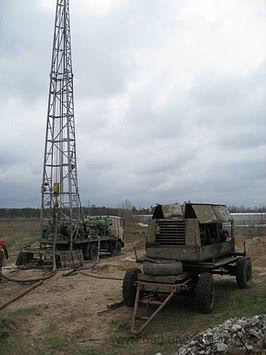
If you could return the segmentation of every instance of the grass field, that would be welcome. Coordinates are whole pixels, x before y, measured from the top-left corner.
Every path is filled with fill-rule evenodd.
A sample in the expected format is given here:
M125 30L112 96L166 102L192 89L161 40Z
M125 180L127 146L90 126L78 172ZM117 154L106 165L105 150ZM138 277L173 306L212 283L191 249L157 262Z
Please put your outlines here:
M33 331L31 322L42 318L45 308L41 306L29 306L25 303L23 308L3 312L0 317L0 323L3 329L0 328L1 343L1 354L85 354L155 354L159 352L170 354L176 350L179 342L211 326L218 324L226 319L233 317L251 316L257 314L266 313L266 276L256 278L256 282L253 288L249 290L238 290L231 280L217 282L216 293L216 307L212 315L204 315L196 313L190 299L180 298L165 309L151 325L147 332L137 339L129 334L131 310L126 309L117 311L112 315L107 315L105 321L110 333L101 338L96 338L92 336L90 327L83 335L84 339L75 336L75 331L71 335L66 330L67 322L63 325L54 320L52 315L41 327L42 331L30 336ZM28 327L28 335L26 330Z
M40 224L39 220L33 219L19 219L13 220L15 219L1 220L0 218L0 238L6 240L7 242L9 252L12 256L18 252L23 246L27 246L33 242L38 241L40 233Z
M105 309L106 305L121 300L121 282L96 279L87 277L80 274L70 277L62 277L62 273L58 273L54 278L47 281L37 289L0 312L0 355L75 354L89 355L105 354L109 355L138 354L155 354L159 352L166 354L172 354L178 348L178 343L195 334L232 317L250 316L258 314L266 313L266 271L265 267L254 267L254 286L247 290L241 290L237 288L234 278L228 278L216 277L216 305L213 313L205 315L196 313L193 298L186 296L178 296L175 301L163 310L146 331L138 338L132 337L130 332L132 309L124 307L98 316L97 312ZM10 248L13 253L25 243L35 240L38 232L38 221L0 221L1 235L9 241ZM126 259L128 256L133 257L133 246L137 246L140 254L143 243L138 240L135 232L134 241L130 239L121 256L101 259L95 274L102 276L113 276L122 278L128 268L135 267L135 263ZM8 282L0 282L1 304L20 292L27 286L23 286ZM36 276L36 271L31 274Z

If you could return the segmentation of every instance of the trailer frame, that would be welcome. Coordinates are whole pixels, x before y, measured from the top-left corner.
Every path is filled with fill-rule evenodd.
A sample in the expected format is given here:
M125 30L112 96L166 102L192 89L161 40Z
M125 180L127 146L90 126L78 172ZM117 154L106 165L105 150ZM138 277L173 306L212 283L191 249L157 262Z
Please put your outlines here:
M143 332L150 323L167 304L173 299L174 295L189 292L194 287L198 275L204 273L216 274L223 275L236 276L235 268L237 263L241 258L246 257L246 252L245 249L243 253L233 253L217 258L216 260L199 262L184 262L184 270L182 274L175 276L157 276L153 277L142 273L139 273L138 279L135 284L136 288L136 294L133 311L131 331L134 335L138 335ZM146 305L145 312L150 305L157 306L150 316L138 316L139 310L141 304ZM144 324L137 329L137 320L144 321ZM166 296L162 302L157 295L164 295Z

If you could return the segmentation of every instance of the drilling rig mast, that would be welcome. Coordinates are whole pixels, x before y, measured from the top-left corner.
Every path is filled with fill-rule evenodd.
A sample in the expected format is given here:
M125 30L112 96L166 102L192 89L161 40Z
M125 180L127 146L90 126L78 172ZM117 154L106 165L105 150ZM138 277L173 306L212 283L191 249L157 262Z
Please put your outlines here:
M70 250L72 250L73 239L78 230L84 226L79 193L78 188L75 127L74 108L72 63L71 50L70 16L69 7L69 0L57 0L54 33L48 105L43 173L42 186L41 190L42 194L41 209L41 230L42 238L56 234L60 235L60 229L64 228L69 239Z
M39 266L52 261L53 269L60 268L81 266L87 258L94 260L99 257L100 251L108 252L113 255L118 254L124 244L122 222L120 217L104 217L84 220L80 200L78 187L74 109L73 83L70 24L69 0L57 0L56 9L49 94L45 146L42 183L41 190L41 233L40 246L31 246L23 248L17 256L16 265L18 266L36 262Z

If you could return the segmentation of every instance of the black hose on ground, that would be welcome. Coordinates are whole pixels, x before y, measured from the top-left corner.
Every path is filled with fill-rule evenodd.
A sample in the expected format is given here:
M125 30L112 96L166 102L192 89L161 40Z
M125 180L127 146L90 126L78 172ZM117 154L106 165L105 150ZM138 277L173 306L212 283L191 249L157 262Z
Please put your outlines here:
M5 308L10 304L14 302L24 296L37 287L43 284L43 280L39 280L41 281L37 282L27 289L23 291L18 295L17 295L8 301L4 303L4 304L0 306L0 310L4 309Z
M86 276L98 279L112 280L123 281L123 278L108 277L104 276L97 276L92 274L88 274L83 272L79 270L78 272L83 275Z
M62 277L71 276L75 274L80 271L84 270L93 269L98 263L98 259L94 264L89 266L76 268L70 270L62 275Z
M38 278L26 279L22 279L14 278L7 276L1 272L0 279L1 277L9 281L13 282L22 283L26 283L42 281L52 278L55 274L55 272L52 272L45 276L40 277Z
M97 264L99 262L100 246L100 237L98 240L98 251L97 258L96 262L92 265L87 267L82 267L70 270L70 271L62 275L63 277L68 276L75 275L73 274L79 273L85 276L98 279L110 280L123 281L123 278L110 277L102 276L97 276L92 274L84 273L83 270L93 269Z

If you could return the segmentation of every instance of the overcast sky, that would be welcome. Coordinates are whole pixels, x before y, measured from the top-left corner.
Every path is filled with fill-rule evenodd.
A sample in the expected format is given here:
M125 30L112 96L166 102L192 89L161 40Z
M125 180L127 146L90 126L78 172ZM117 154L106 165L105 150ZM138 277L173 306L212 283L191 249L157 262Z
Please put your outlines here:
M266 0L70 0L78 159L80 192L83 204L87 206L87 201L97 205L119 206L122 200L129 199L135 207L188 200L250 205L266 205ZM52 41L55 8L56 0L0 0L0 93L1 97L0 184L0 207L39 206Z

